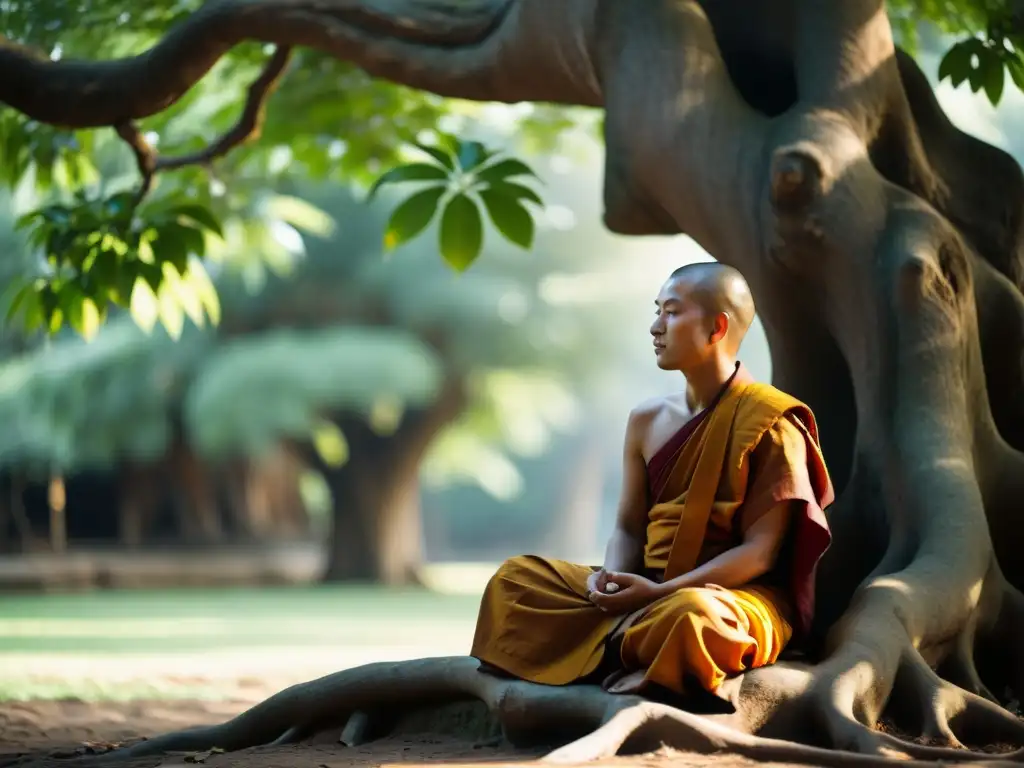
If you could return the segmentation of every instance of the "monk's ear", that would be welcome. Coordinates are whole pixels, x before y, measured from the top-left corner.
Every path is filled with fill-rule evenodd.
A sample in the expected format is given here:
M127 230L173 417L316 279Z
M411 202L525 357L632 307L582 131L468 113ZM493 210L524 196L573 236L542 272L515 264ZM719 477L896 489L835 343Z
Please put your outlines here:
M724 339L728 333L729 329L729 323L730 319L728 313L720 312L715 315L713 322L711 335L709 339L710 344L716 343Z

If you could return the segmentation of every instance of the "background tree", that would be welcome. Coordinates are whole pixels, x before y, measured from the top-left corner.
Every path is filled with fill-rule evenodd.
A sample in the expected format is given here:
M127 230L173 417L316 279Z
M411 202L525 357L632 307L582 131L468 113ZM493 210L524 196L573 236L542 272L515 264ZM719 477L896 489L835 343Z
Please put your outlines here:
M953 745L1024 741L1024 724L1007 706L1024 688L1024 658L1018 646L1024 615L1016 517L1024 459L1021 222L1023 183L1019 166L1006 154L961 132L947 121L917 63L897 46L881 0L773 2L540 2L299 4L269 1L204 4L140 57L99 64L39 59L13 43L2 48L0 99L36 121L79 127L114 126L139 149L130 121L149 117L182 98L190 86L247 39L278 44L263 81L272 79L289 46L298 45L355 63L369 73L449 97L515 102L527 100L604 108L606 226L625 235L688 233L719 260L738 267L750 281L772 348L775 381L816 410L839 496L830 514L838 542L819 571L818 645L810 647L815 666L786 662L737 679L737 713L701 719L672 708L605 697L589 689L545 689L479 677L470 660L432 661L346 672L289 692L226 726L146 742L138 751L203 744L228 748L305 735L359 708L428 694L478 697L492 703L513 737L541 727L607 725L558 756L593 756L633 739L818 763L838 760L814 747L786 745L782 738L877 754L903 753L931 760L969 758ZM1024 14L1018 2L906 2L890 5L904 38L915 20L929 18L962 37L944 57L941 73L999 100L1008 79L1021 83ZM910 732L947 747L903 741L874 727L884 712Z

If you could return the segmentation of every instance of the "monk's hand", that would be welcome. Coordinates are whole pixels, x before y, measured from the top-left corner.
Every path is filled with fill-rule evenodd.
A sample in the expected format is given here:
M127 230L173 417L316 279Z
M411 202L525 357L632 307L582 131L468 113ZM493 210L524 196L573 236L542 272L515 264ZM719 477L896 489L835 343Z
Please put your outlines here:
M603 567L598 570L591 573L587 580L586 586L587 590L587 596L589 597L595 593L604 593L608 580L608 573Z
M593 603L606 612L614 614L625 614L644 608L661 597L660 586L655 582L640 575L621 572L608 572L606 585L603 590L591 592L590 598Z

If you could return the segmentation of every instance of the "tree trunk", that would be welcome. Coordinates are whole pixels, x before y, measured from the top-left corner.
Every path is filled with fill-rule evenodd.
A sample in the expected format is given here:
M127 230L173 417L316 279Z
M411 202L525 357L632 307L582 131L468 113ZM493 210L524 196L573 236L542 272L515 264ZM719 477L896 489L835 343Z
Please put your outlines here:
M332 494L334 507L329 543L328 565L324 577L324 581L361 581L394 584L416 583L422 559L422 540L419 517L417 466L400 472L395 462L382 460L374 462L352 457L346 467L327 473L327 481ZM400 444L380 446L383 450L401 454L409 450ZM357 442L352 446L357 456L367 448L365 442Z
M11 552L30 553L34 547L34 537L32 532L31 523L26 514L24 499L24 480L17 471L4 472L4 481L0 486L0 544L0 551ZM13 535L17 535L17 542L8 538Z
M47 489L47 496L49 512L49 526L50 548L54 554L63 554L67 549L68 540L67 531L66 506L66 493L64 476L56 474L50 477Z
M738 268L749 281L771 346L776 383L814 408L839 497L829 512L835 543L819 570L816 665L780 663L729 681L737 712L701 718L671 708L601 697L594 689L555 689L521 684L489 689L470 662L355 670L299 688L226 725L146 743L141 750L244 745L300 736L356 709L470 695L486 700L507 727L603 727L554 756L562 760L598 757L616 751L626 740L816 764L873 765L892 755L951 761L983 758L959 745L1024 744L1024 723L1001 705L1024 694L1024 581L1019 510L1024 493L1024 257L1024 177L1011 157L960 132L944 116L918 67L895 49L882 0L704 0L483 0L473 3L322 3L295 14L292 2L226 2L208 4L149 54L109 65L55 62L0 48L0 99L41 120L79 126L105 125L165 108L235 43L247 39L309 45L357 63L370 73L450 96L511 101L533 99L605 107L605 224L618 234L688 234L719 260ZM914 738L903 740L875 727L884 713ZM820 745L871 755L829 755Z
M395 585L418 582L418 572L423 560L423 540L418 476L422 459L436 435L464 409L465 397L461 383L453 380L446 383L436 402L427 408L407 414L393 435L377 435L364 420L352 417L337 420L349 444L350 459L340 468L320 467L332 493L334 510L329 541L328 565L323 578L327 581L369 581Z
M185 440L178 436L172 443L166 459L166 470L171 481L170 493L176 519L184 541L192 543L221 543L224 539L224 528L214 484L209 469L193 451Z

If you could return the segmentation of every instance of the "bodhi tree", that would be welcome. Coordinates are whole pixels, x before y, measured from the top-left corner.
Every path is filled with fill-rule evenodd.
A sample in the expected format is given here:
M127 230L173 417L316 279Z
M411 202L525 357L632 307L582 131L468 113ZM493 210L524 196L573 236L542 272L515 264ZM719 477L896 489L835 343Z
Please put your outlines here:
M819 568L817 636L801 662L792 659L729 681L735 712L702 716L585 687L548 688L480 676L469 658L362 667L289 689L224 725L152 739L122 753L290 742L345 722L349 742L384 708L390 714L466 697L484 700L514 742L540 736L569 740L551 759L582 759L661 742L685 748L822 764L870 764L895 755L931 760L981 759L962 745L1024 744L1024 723L1006 707L1024 692L1024 583L1017 518L1024 474L1024 272L1021 247L1024 177L1010 156L961 132L944 116L921 69L894 42L893 25L881 0L750 2L675 0L480 0L476 2L221 0L184 16L159 43L140 55L107 62L52 61L7 42L0 51L0 100L39 122L82 128L112 126L132 141L132 122L172 105L223 56L246 39L277 44L270 70L290 46L303 46L358 65L371 74L448 97L513 102L528 100L604 108L606 226L625 235L689 234L719 260L739 268L751 284L772 350L775 381L816 410L839 496L829 512L836 543ZM1024 6L1013 2L902 2L890 4L896 21L928 17L967 37L943 59L943 73L999 99L1006 76L1023 83ZM885 715L910 739L876 727Z

